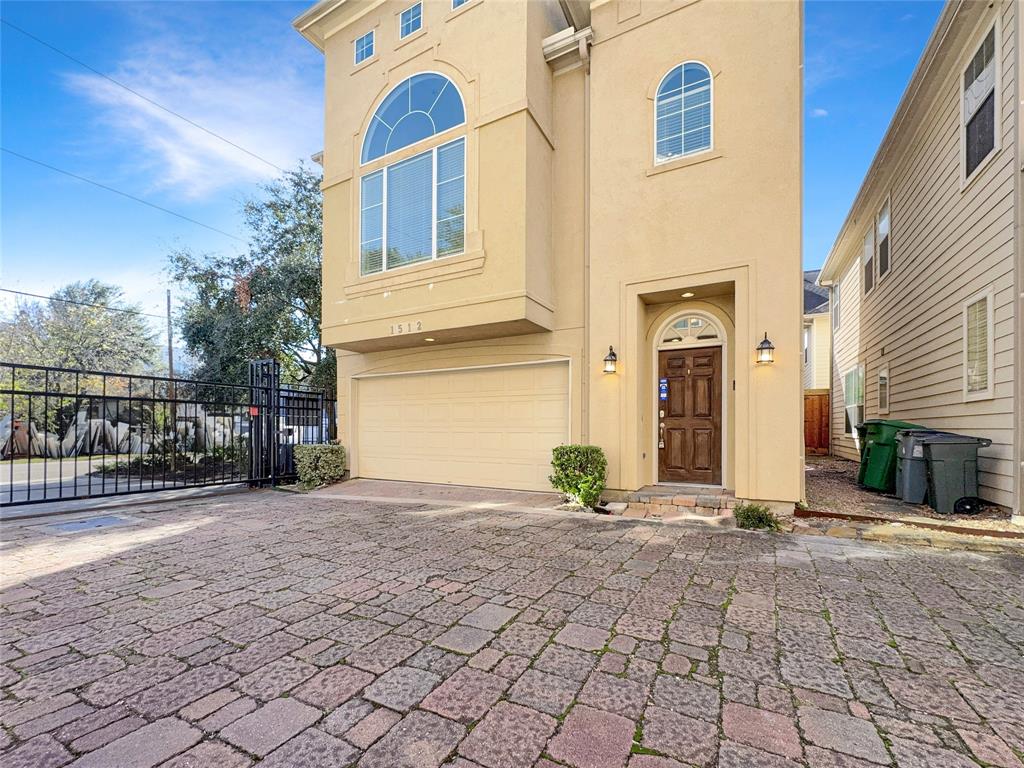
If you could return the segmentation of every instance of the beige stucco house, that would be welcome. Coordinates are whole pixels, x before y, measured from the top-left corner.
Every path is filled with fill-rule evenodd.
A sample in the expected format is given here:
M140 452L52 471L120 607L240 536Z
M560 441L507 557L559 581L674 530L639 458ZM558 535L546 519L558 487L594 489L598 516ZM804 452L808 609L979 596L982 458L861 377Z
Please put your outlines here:
M323 336L339 352L340 431L350 448L352 476L547 490L551 447L571 441L601 445L609 459L608 488L625 492L660 483L722 486L745 498L792 502L802 497L801 380L801 4L794 2L695 0L403 0L323 0L296 20L295 27L326 55ZM756 364L755 347L767 336L776 345L774 364Z
M1015 1L947 3L818 280L832 289L833 347L833 453L855 459L858 453L851 426L863 419L882 416L992 439L992 447L980 451L980 495L1020 513L1021 361L1021 147L1019 59L1022 20Z

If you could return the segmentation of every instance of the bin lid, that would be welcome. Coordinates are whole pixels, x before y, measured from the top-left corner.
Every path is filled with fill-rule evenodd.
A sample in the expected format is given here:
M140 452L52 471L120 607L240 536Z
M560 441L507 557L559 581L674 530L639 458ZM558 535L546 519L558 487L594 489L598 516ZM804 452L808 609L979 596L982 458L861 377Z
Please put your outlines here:
M934 434L922 437L920 441L925 444L975 444L984 447L990 446L992 441L990 439L978 437L945 432L937 432Z

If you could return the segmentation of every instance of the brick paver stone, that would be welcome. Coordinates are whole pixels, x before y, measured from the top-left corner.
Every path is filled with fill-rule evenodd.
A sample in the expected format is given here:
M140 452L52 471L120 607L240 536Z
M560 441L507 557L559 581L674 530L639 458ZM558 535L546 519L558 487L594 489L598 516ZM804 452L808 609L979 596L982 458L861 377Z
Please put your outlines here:
M517 615L518 611L512 608L491 603L485 603L472 611L461 619L460 623L481 629L495 631L500 629Z
M316 728L309 728L293 738L271 753L258 764L262 768L342 768L353 764L360 754L359 750L347 743Z
M376 710L361 721L346 733L345 738L359 749L364 750L380 738L398 722L402 719L398 713L383 707Z
M378 678L366 688L364 695L366 699L399 711L407 711L422 700L441 680L440 676L412 667L396 667Z
M468 724L482 718L509 686L509 681L499 676L468 667L460 669L431 692L420 704L421 708L435 712L445 717Z
M578 697L579 701L599 709L635 718L639 718L647 699L646 687L639 682L601 672L594 672L588 679Z
M271 700L289 691L318 673L317 667L289 655L276 660L262 668L238 680L235 685L239 690L261 700Z
M242 753L221 742L201 742L187 751L162 764L159 768L247 768L253 764L253 760Z
M367 751L358 763L359 768L438 768L453 751L466 733L462 726L432 713L416 711L408 715Z
M569 623L555 635L554 642L587 651L596 651L602 649L610 636L609 632L605 630L580 624Z
M735 741L766 751L792 758L799 758L802 753L799 734L792 718L772 712L736 703L728 703L723 707L722 718L723 728L726 736Z
M694 680L665 675L657 675L653 691L653 702L658 706L689 716L714 722L718 720L720 705L719 691L714 687Z
M560 731L549 743L546 751L554 758L574 768L622 768L631 749L635 726L633 720L580 705L575 707L564 722Z
M375 673L380 674L397 665L418 651L424 645L416 639L389 634L359 649L347 657L347 664Z
M899 768L951 768L977 768L977 763L966 756L940 747L900 738L893 738L892 743L892 750Z
M73 758L72 754L62 745L51 736L47 734L34 737L2 755L1 765L5 768L59 768L70 762Z
M254 712L232 723L220 732L221 737L248 752L262 757L317 721L321 716L320 711L291 698L274 699Z
M718 768L802 768L803 764L775 754L756 749L747 745L729 741L723 741L719 747ZM858 762L848 762L848 758L830 752L818 762L810 762L811 768L867 768L870 764Z
M323 670L291 693L294 697L325 710L333 710L354 696L366 686L374 680L374 676L367 672L343 665L339 665Z
M501 702L493 708L485 718L459 746L459 753L466 758L489 768L521 768L532 764L540 754L558 722L552 717L515 704Z
M878 763L888 764L889 756L881 739L872 723L855 717L809 707L801 707L799 711L800 726L806 738L812 743L822 747Z
M461 654L473 654L491 641L494 636L492 632L464 625L455 625L433 640L434 645Z
M81 757L74 764L74 768L111 768L111 766L132 766L132 768L152 768L199 742L203 735L201 731L182 720L175 718L164 718L154 722Z
M531 669L523 673L510 690L508 696L510 700L523 705L558 717L563 714L573 701L576 693L580 687L580 682Z
M654 706L649 706L645 713L642 746L652 749L677 759L685 763L706 766L712 765L716 755L718 740L718 731L715 725Z

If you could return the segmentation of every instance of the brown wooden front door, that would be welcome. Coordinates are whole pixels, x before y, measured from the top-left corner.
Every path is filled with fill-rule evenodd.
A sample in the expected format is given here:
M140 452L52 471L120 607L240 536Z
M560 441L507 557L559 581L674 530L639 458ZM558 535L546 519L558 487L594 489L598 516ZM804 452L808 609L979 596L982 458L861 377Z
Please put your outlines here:
M659 481L721 485L722 369L722 354L720 346L704 348L666 351L659 352L658 437ZM661 399L662 380L667 386L666 399Z

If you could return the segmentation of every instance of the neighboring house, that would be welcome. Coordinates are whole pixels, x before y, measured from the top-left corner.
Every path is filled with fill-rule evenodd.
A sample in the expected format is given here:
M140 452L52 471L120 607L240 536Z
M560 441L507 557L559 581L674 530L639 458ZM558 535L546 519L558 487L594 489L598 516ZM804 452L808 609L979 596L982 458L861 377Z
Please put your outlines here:
M803 316L803 336L802 340L803 360L803 390L828 390L830 386L831 370L831 343L829 301L829 291L816 283L818 270L804 271Z
M340 430L350 448L352 476L547 490L552 446L573 441L598 445L608 454L608 488L629 491L660 482L725 486L740 497L793 502L802 496L800 413L801 4L794 2L424 0L419 2L324 0L296 19L295 27L325 54L323 339L338 351ZM767 336L776 346L774 364L756 365L755 348Z
M981 496L1020 512L1021 376L1020 296L1021 254L1020 121L1016 106L1021 94L1017 78L1021 21L1017 4L1009 1L947 3L818 280L832 289L833 376L833 453L856 459L854 428L862 419L882 416L992 439L992 447L982 450L979 465Z

